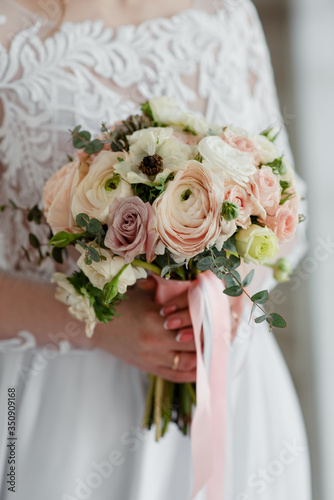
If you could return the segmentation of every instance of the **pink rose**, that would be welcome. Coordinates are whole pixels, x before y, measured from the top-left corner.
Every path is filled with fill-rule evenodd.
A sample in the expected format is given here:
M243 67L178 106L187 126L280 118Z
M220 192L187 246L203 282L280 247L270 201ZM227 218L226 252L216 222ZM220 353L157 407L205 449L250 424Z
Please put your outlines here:
M243 228L247 228L251 223L250 215L252 215L254 210L253 204L251 200L249 195L245 189L239 185L235 183L229 183L225 185L225 192L224 199L232 202L238 205L239 209L239 215L237 219L235 219L235 223Z
M281 194L281 188L278 176L274 174L271 168L267 166L263 166L255 174L251 183L249 186L249 190L253 198L254 205L258 208L258 215L265 219L262 208L269 215L271 216L275 214L279 206Z
M239 135L235 133L230 130L226 130L220 137L228 144L232 147L240 151L247 152L252 154L256 165L259 165L260 161L260 155L255 143L252 139L248 137L243 135Z
M158 235L156 231L156 221L154 212L152 207L149 202L144 203L138 196L127 198L115 198L111 204L109 210L108 224L109 228L106 234L105 241L105 245L113 251L116 255L124 257L125 263L129 263L133 261L135 257L141 254L146 254L147 261L150 262L155 258L155 251L158 240Z
M222 233L222 218L220 214L223 200L223 189L218 178L214 180L214 175L200 163L193 159L185 163L185 169L177 172L173 181L168 183L166 190L155 200L153 206L157 219L157 230L163 243L177 260L184 259L190 259L205 249L214 245Z
M277 236L280 242L286 241L290 239L294 236L299 221L298 210L298 200L296 194L292 199L287 201L282 205L278 209L275 216L268 216L266 220L266 224L272 229Z
M87 166L77 158L75 160L65 165L52 176L45 184L43 192L43 202L46 219L52 230L55 234L60 231L75 232L79 230L76 226L76 224L71 212L71 204L73 192L87 172Z

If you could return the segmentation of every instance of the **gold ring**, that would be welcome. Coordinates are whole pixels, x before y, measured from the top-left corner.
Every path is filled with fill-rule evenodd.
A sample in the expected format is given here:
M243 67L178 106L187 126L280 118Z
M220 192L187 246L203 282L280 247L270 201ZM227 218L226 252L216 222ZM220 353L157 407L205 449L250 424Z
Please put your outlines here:
M173 359L172 370L177 370L179 365L180 357L180 353L178 352L176 352Z

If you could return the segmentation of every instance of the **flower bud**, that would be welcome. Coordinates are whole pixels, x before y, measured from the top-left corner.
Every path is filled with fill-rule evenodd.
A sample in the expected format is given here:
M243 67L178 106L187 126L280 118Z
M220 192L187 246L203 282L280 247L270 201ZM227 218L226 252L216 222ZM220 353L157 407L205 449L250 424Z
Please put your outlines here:
M293 271L293 269L289 261L285 258L279 258L273 267L274 278L279 282L285 282L289 280L291 275Z
M230 221L234 220L238 218L240 213L239 208L239 207L236 203L229 201L224 201L222 207L221 215L226 221Z

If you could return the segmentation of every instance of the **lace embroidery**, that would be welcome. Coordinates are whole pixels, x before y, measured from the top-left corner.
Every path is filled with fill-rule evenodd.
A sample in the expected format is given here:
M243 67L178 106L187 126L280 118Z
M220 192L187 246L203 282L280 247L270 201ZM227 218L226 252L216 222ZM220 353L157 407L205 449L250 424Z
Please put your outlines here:
M8 50L0 45L0 103L3 109L3 119L0 125L0 156L4 169L1 180L0 193L1 204L10 198L22 207L40 202L43 184L66 160L66 153L72 154L68 130L79 123L85 128L95 132L103 119L112 123L136 112L139 103L148 98L165 94L176 97L184 108L198 108L198 102L204 103L206 117L213 122L234 123L257 131L271 124L281 122L268 51L255 9L249 0L228 0L213 3L217 6L215 14L192 8L170 18L150 20L136 26L123 26L115 30L104 28L102 21L63 24L59 32L43 41L38 36L41 20L16 35ZM47 278L54 269L50 260L37 269L22 258L21 245L28 245L28 230L22 213L1 213L2 252L7 269L36 273ZM286 153L288 146L285 132L281 138ZM44 230L39 229L40 240L45 239ZM254 79L254 87L249 85L251 75Z

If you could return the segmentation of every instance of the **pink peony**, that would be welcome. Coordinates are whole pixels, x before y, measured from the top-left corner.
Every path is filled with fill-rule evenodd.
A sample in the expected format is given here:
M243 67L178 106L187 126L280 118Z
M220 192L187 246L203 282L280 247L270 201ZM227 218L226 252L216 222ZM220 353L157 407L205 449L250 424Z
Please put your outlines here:
M88 167L77 158L72 162L68 163L55 173L45 184L43 192L43 198L44 210L47 222L51 227L54 233L61 231L73 232L77 231L76 224L71 212L71 202L74 191L85 175Z
M262 166L262 168L258 170L254 176L249 188L254 205L258 208L258 215L265 219L265 215L263 214L263 210L269 215L271 216L275 214L279 206L281 194L281 188L278 176L274 174L271 168L267 166Z
M235 183L228 183L225 187L225 192L224 199L232 202L238 205L239 209L239 215L235 222L238 225L246 229L251 223L250 217L253 213L254 207L249 195L244 188L239 185Z
M177 172L174 181L169 183L165 191L155 201L153 205L157 219L157 229L162 242L172 253L175 259L189 259L216 243L222 232L222 219L220 215L223 199L223 190L218 179L213 179L214 175L199 162L193 160L186 162L186 168Z
M124 257L125 263L129 263L133 261L135 257L141 254L146 254L147 261L150 262L155 258L155 250L157 245L158 237L156 230L156 220L152 206L148 202L144 203L138 196L127 198L115 198L109 208L108 229L105 239L105 245L113 251L116 255Z
M266 224L272 229L277 236L280 242L286 241L292 238L295 234L299 219L298 212L298 200L296 195L290 200L286 201L283 205L279 206L275 216L268 216L266 220Z

